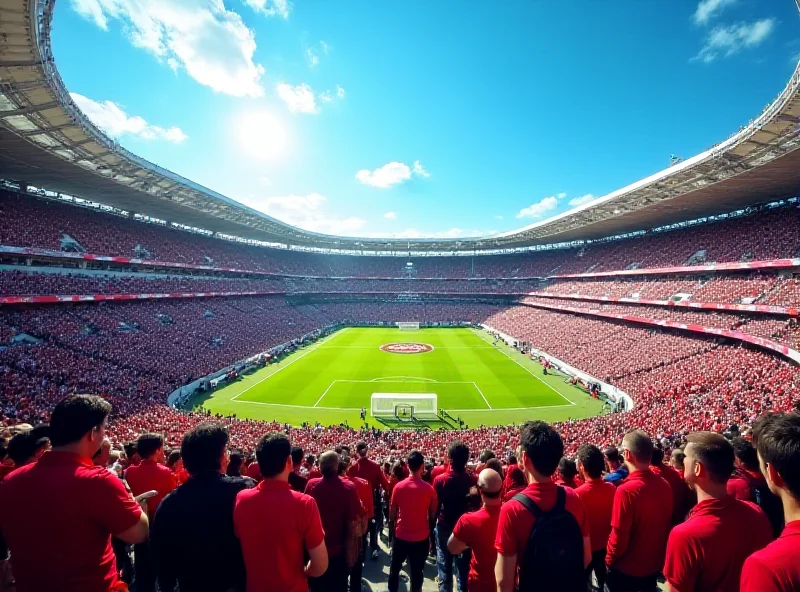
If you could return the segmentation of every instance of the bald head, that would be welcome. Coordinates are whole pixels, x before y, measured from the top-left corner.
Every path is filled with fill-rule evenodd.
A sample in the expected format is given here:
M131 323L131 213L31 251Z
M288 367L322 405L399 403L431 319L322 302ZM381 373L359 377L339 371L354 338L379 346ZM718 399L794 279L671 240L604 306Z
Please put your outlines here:
M478 480L478 487L485 504L487 500L500 502L500 494L502 490L503 484L502 478L498 472L490 468L486 468L479 473Z
M340 456L334 451L327 451L319 456L319 463L320 471L324 477L329 477L336 476L339 470Z

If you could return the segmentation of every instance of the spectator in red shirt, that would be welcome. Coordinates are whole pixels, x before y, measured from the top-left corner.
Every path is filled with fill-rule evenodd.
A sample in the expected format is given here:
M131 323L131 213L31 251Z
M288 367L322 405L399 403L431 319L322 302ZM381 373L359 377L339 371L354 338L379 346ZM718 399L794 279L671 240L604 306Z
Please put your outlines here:
M37 461L50 447L50 441L46 434L48 431L47 426L38 426L30 431L18 433L11 438L8 445L8 455L14 463L15 468L19 468Z
M683 480L684 477L684 470L685 454L683 450L679 449L672 450L670 457L670 466L680 475Z
M625 481L628 476L628 469L620 455L619 450L614 447L609 447L603 451L606 463L608 473L603 477L605 481L609 482L616 486L620 485Z
M559 461L558 473L558 477L556 480L556 484L561 486L568 487L575 489L580 485L576 480L578 474L578 470L575 461L565 457L564 457Z
M505 469L504 484L504 489L507 491L512 487L511 482L511 474L514 469L518 469L518 460L516 456L512 454L513 455L509 455L507 465Z
M320 515L315 500L310 496L293 491L287 480L293 468L290 441L283 433L270 432L261 439L255 452L263 479L256 488L242 491L238 494L234 510L234 529L241 543L247 577L247 592L271 590L290 592L308 592L308 577L318 577L324 574L328 566L328 558ZM308 563L303 559L306 552L309 558Z
M13 566L18 592L39 592L45 590L64 592L107 592L120 584L111 543L111 534L131 545L146 540L148 533L148 518L120 480L104 468L94 466L91 459L101 446L105 435L107 417L112 406L99 396L73 395L55 405L50 422L50 437L53 448L36 462L19 469L7 477L0 488L0 530L13 556ZM44 545L38 533L45 533L48 541Z
M308 473L302 465L304 454L303 448L294 446L291 452L293 467L292 473L289 476L289 482L292 489L301 493L305 491L308 480L309 482Z
M507 472L507 485L504 485L505 492L503 495L503 502L505 503L524 490L527 486L526 478L524 472L517 466L515 466Z
M763 415L753 426L753 441L757 451L760 465L770 490L781 499L786 521L786 525L780 537L747 559L742 569L741 592L794 592L800 589L800 413Z
M408 457L408 467L411 472L410 476L395 485L390 504L390 520L396 519L396 529L388 581L388 592L397 592L399 588L399 580L400 570L404 562L409 561L410 592L421 592L423 583L423 571L429 548L430 525L436 513L438 505L435 491L432 486L421 479L424 468L424 456L418 450L412 450Z
M577 465L580 473L586 482L574 490L583 503L589 521L592 558L589 577L593 571L599 589L603 591L607 573L605 561L607 543L611 530L611 518L616 488L610 483L605 482L602 478L604 467L604 457L602 451L594 445L582 445L578 450L578 458Z
M655 589L658 575L663 565L672 517L672 492L668 483L650 470L653 443L649 436L640 429L626 433L622 443L624 463L629 474L625 482L617 487L612 514L612 528L607 547L606 563L609 568L606 583L609 592L631 592Z
M366 480L356 477L347 477L345 473L350 464L349 458L345 457L340 461L339 472L343 479L350 480L356 487L361 504L361 541L358 556L350 572L350 586L352 590L358 591L362 578L367 545L367 536L369 521L373 519L375 514L374 501L371 488Z
M732 442L736 458L734 476L727 481L727 492L738 499L755 502L766 514L772 526L773 538L779 537L784 526L783 506L780 499L769 490L766 480L760 471L757 451L751 443L740 437L736 437Z
M589 523L583 504L574 490L557 486L552 478L564 453L564 444L558 432L545 422L531 421L520 427L520 450L517 457L521 459L529 486L520 494L529 498L543 513L554 509L561 498L565 510L572 514L580 528L583 540L583 561L578 561L578 576L582 579L583 569L590 565L591 555ZM536 521L534 514L517 499L513 499L502 506L495 543L495 547L498 552L495 574L500 592L513 592L519 565L521 578L527 578L522 562L525 557L525 550ZM555 577L565 577L563 574L551 574ZM549 589L547 583L543 583L543 589ZM544 574L532 574L537 578Z
M664 454L663 449L654 446L651 462L651 470L657 475L661 476L670 486L673 496L673 512L672 521L673 525L681 523L684 519L688 510L687 501L689 490L684 480L683 476L676 471L671 466L663 464Z
M460 440L455 440L447 447L451 470L437 477L433 484L438 502L437 522L435 528L438 578L440 592L453 592L453 565L455 561L458 591L466 590L469 571L470 559L468 555L459 557L461 553L454 555L448 551L448 542L453 529L461 516L468 511L470 490L477 485L477 478L465 470L469 457L469 447Z
M368 444L364 441L359 441L356 446L357 460L347 471L347 476L352 477L358 477L366 480L372 489L373 493L373 506L379 506L381 498L381 490L388 490L388 483L384 474L379 465L367 457L368 451ZM379 555L378 542L378 524L376 519L370 520L369 529L370 546L372 550L372 558L377 559ZM380 519L380 514L375 516Z
M152 521L159 504L164 497L174 490L177 485L175 475L163 464L166 459L164 451L164 437L158 434L142 434L137 440L137 453L142 460L138 465L129 467L125 472L125 478L134 496L140 495L148 491L157 491L156 495L147 500L147 510L148 518ZM137 585L137 592L155 592L156 576L153 560L148 541L134 546L134 555L135 577Z
M464 514L459 518L448 541L448 550L453 555L463 554L468 548L472 550L468 578L468 587L463 588L472 592L497 592L497 587L494 570L497 557L497 553L494 544L502 501L501 496L503 485L501 476L494 469L484 469L479 475L477 485L482 501L482 508L477 511Z
M689 435L686 449L685 470L686 482L697 494L698 501L685 522L674 527L669 536L663 572L668 584L668 590L684 592L699 591L738 592L742 565L749 555L767 545L771 540L771 527L765 514L754 504L735 499L726 492L726 483L734 465L734 452L731 443L722 435L710 432L698 432Z
M324 575L310 579L311 592L347 592L349 572L355 562L361 532L360 519L363 514L363 510L355 484L339 477L341 463L343 471L348 466L349 460L340 463L340 457L335 451L327 451L321 455L319 461L322 477L309 480L304 493L316 501L325 535L325 543L329 559L328 567Z

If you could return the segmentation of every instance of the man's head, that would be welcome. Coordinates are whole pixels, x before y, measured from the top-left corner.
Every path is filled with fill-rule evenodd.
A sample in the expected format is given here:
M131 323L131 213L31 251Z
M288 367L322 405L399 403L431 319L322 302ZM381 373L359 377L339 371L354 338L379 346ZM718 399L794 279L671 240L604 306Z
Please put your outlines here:
M41 432L37 433L34 429L30 431L18 433L12 437L8 444L7 451L8 456L14 461L16 467L21 467L36 461L43 453L47 451L50 445L50 439Z
M537 474L542 477L551 477L555 472L564 452L564 446L560 435L556 430L546 423L541 421L531 421L522 425L520 429L520 447L522 455L522 462L526 473L533 475Z
M157 462L165 462L164 445L164 440L163 435L152 433L141 434L137 439L137 452L142 460L153 460Z
M356 450L358 457L366 457L367 455L368 450L368 446L366 442L364 441L359 441L356 446Z
M292 470L291 449L291 445L287 436L280 432L270 432L261 438L256 449L256 454L258 465L262 475L266 479L272 479L279 478L283 480L288 480L288 475Z
M50 440L53 447L58 448L68 447L91 459L100 448L105 437L106 424L107 418L111 410L111 405L104 399L98 396L90 395L73 395L64 399L57 404L52 412L50 424Z
M577 454L577 465L580 472L585 480L594 479L599 479L602 475L605 465L604 455L596 445L584 444L579 447Z
M452 470L459 472L463 472L469 459L469 447L460 440L455 440L448 446L448 457L450 461Z
M559 462L558 469L563 479L568 480L573 479L578 473L576 462L566 457L562 457Z
M607 447L603 452L604 458L608 466L609 470L616 470L621 464L621 457L618 448L614 447Z
M326 451L319 456L319 466L321 474L325 478L329 478L337 476L339 472L340 458L339 454L334 451Z
M663 464L664 454L664 450L654 445L653 451L651 457L651 466L660 466Z
M495 457L488 460L485 464L485 468L493 469L502 476L503 472L503 467L502 463L499 459Z
M496 457L495 452L490 449L484 449L480 454L479 459L480 463L485 464L489 460Z
M671 466L677 470L684 470L685 466L685 452L681 449L676 449L671 452L670 462Z
M226 451L229 439L228 432L224 426L213 423L202 423L184 434L181 445L180 453L184 468L192 476L209 471L222 472L227 464Z
M294 468L298 468L302 463L304 455L304 451L302 448L294 446L296 447L292 447L291 454L293 464Z
M720 434L709 432L697 432L689 435L685 449L685 469L684 478L690 488L705 491L710 491L716 487L724 487L728 480L734 468L734 450L730 442Z
M766 414L757 420L753 426L753 442L758 454L761 471L764 475L771 491L781 497L788 495L796 500L800 500L800 414L796 413Z
M412 450L409 454L407 460L408 467L411 472L415 475L419 476L424 468L424 457L420 451L416 450Z
M625 435L622 442L623 454L623 459L626 466L630 471L637 470L641 470L650 466L654 445L647 433L642 430L632 430Z
M753 472L759 472L759 467L758 454L754 446L748 441L741 437L735 437L732 441L735 457L735 463L738 468L744 469Z
M483 503L487 505L500 505L502 502L501 496L503 484L502 476L493 469L487 468L481 471L478 477L477 487L482 499Z
M167 456L167 461L166 463L168 467L176 471L182 468L181 457L181 453L179 449L176 448L171 450Z

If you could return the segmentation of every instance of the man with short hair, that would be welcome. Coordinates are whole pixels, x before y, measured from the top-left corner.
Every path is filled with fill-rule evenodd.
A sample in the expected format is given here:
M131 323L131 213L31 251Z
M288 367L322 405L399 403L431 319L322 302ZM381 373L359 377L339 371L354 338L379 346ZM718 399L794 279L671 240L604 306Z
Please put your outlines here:
M411 473L408 478L397 483L393 490L390 505L390 520L396 520L395 541L392 550L388 584L389 592L398 592L400 570L404 562L409 561L410 592L421 592L423 583L423 571L429 548L430 525L436 513L438 505L435 491L431 485L421 479L424 468L424 456L418 451L413 449L407 458L408 466Z
M768 414L758 419L753 426L753 441L757 450L760 466L771 492L781 498L786 524L779 538L749 557L744 563L741 580L741 592L794 592L800 589L800 414L795 413Z
M671 452L670 458L670 466L680 475L682 479L684 478L685 464L685 452L681 449L676 449Z
M618 486L623 483L628 476L628 469L622 461L619 450L615 447L608 447L603 452L608 472L604 477L604 480Z
M577 467L585 483L574 490L583 503L589 521L592 558L589 571L594 573L598 587L602 592L605 583L607 570L605 562L606 548L611 529L611 518L616 489L613 484L603 481L602 476L605 461L603 453L597 446L584 444L579 447L577 455Z
M241 543L247 575L247 591L277 590L295 592L308 592L308 577L319 577L327 570L328 559L320 515L315 500L310 496L292 490L287 479L293 468L290 441L282 432L269 432L259 442L255 453L263 480L253 489L243 490L238 494L234 508L234 524L235 532ZM303 559L306 552L309 558L307 562Z
M293 470L289 477L289 483L293 490L301 493L304 492L309 479L307 476L308 472L303 468L302 464L304 456L304 452L302 448L296 446L292 448L291 454L293 466Z
M55 405L50 422L50 440L53 447L36 462L18 469L7 477L0 488L0 530L12 553L14 573L18 592L37 592L41 590L57 590L61 592L107 592L120 584L111 543L111 534L131 545L146 540L148 533L148 519L138 503L125 488L122 481L103 468L94 466L91 459L103 442L111 405L101 397L86 395L72 395Z
M659 573L663 565L672 517L672 491L667 481L650 471L653 443L649 436L642 430L634 430L627 433L623 439L623 459L629 476L618 486L615 496L611 524L612 528L607 547L606 563L609 569L606 582L609 592L634 592L655 590Z
M323 576L310 579L310 585L312 592L347 592L349 572L360 540L360 518L362 514L362 507L355 484L340 477L340 457L335 451L327 451L320 456L319 463L322 477L309 480L304 493L316 501L325 534L324 538L329 560L327 570Z
M160 592L174 592L176 583L181 592L244 592L246 579L241 547L234 531L233 510L238 493L247 488L247 480L241 477L229 477L224 474L229 436L223 424L202 423L183 435L180 452L184 467L189 476L185 483L166 496L158 507L152 527L150 538Z
M540 578L542 589L574 589L575 585L582 585L585 590L584 569L590 564L591 554L589 522L582 502L574 490L556 485L552 478L564 453L564 445L559 433L547 423L540 421L530 421L520 427L520 448L518 456L529 486L502 506L494 545L498 553L495 573L499 590L505 592L514 590L518 567L520 572L520 583ZM533 573L533 567L525 565L526 551L532 531L536 526L537 519L535 511L542 515L553 512L563 516L566 512L571 515L569 534L578 538L560 542L571 544L569 548L554 549L555 553L563 555L566 562L572 563L572 571L563 575L550 572ZM567 556L568 551L575 551L578 556ZM556 578L560 579L565 588L555 583ZM524 502L519 496L526 496L528 506ZM549 577L553 579L549 582L543 581Z
M380 507L381 499L381 490L388 491L388 482L379 465L367 457L368 451L368 446L366 442L362 440L357 443L356 448L357 458L356 463L349 468L347 472L347 477L358 477L366 480L372 489L373 493L373 503L374 507ZM372 550L372 558L377 559L379 555L378 544L378 522L381 518L381 514L376 514L375 519L371 520L369 524L369 530L370 546Z
M735 457L735 476L728 480L727 487L728 493L739 499L756 503L766 514L771 523L774 539L781 535L784 525L783 507L780 499L770 491L765 478L760 471L757 451L750 442L740 437L736 437L732 441Z
M689 435L685 453L685 479L690 488L696 492L698 501L685 522L674 527L669 536L663 572L671 591L738 591L742 565L749 555L767 545L771 540L771 527L765 514L754 504L735 499L726 492L726 483L734 467L734 451L729 441L722 435L710 432L697 432Z
M673 506L672 523L673 525L681 523L685 518L687 507L687 499L689 494L689 490L683 476L676 471L670 466L663 463L664 457L664 452L662 448L654 447L651 459L651 470L657 475L663 478L670 486L673 496Z
M435 530L437 560L438 582L440 592L453 592L453 565L455 561L457 585L459 592L466 590L470 562L469 555L461 557L451 554L448 549L448 541L458 519L468 511L470 490L478 483L476 477L466 471L466 465L469 459L469 448L460 440L454 440L447 449L451 470L437 477L433 483L438 502L438 512Z
M497 587L494 570L497 557L497 553L494 544L502 501L501 495L503 488L502 477L494 469L484 469L478 476L477 486L482 502L482 508L477 511L463 514L458 520L448 541L448 550L453 555L459 555L465 552L468 548L472 550L469 569L467 589L471 592L497 592Z
M146 510L149 518L152 522L158 506L165 496L175 489L177 483L175 475L165 466L164 439L162 435L149 433L140 435L137 440L137 452L141 460L139 464L128 468L125 472L125 479L130 487L132 492L136 496L148 491L157 491L156 495L147 500ZM134 546L134 567L137 592L155 592L156 576L153 564L153 557L149 547L149 541Z
M25 432L20 432L13 436L9 442L7 450L8 455L13 461L16 469L22 467L37 461L50 447L50 440L46 434L48 430L34 428L33 430Z

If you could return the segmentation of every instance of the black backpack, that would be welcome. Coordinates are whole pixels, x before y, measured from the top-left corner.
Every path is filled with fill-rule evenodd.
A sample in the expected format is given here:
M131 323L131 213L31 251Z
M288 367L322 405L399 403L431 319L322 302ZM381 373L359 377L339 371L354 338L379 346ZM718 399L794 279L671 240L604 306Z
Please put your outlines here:
M772 528L774 539L779 537L785 525L783 508L781 500L770 491L765 482L751 488L751 498L764 512L768 518Z
M556 505L549 512L543 512L533 500L521 493L512 498L519 502L535 516L535 521L523 556L518 561L520 567L519 576L519 592L553 591L564 592L587 592L587 577L585 572L583 535L579 524L574 515L565 508L566 494L565 488L558 486Z

